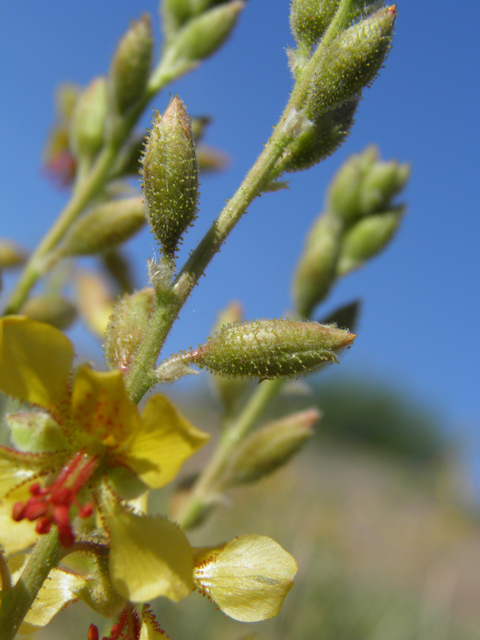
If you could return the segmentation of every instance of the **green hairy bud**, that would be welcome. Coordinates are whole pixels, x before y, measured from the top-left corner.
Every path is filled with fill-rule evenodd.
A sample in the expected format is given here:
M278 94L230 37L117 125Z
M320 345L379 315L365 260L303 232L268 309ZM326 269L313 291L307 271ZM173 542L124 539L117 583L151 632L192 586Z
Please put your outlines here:
M133 294L123 296L116 304L105 335L104 352L107 365L112 369L117 368L125 373L129 370L138 349L144 337L155 308L155 291L151 288L146 288Z
M286 319L252 321L224 328L195 351L183 355L184 360L224 376L270 379L281 377L296 377L318 369L328 362L338 362L335 352L351 344L355 336L334 326L321 325L315 322L299 322Z
M354 122L354 117L358 103L357 98L330 111L321 114L314 123L297 137L287 148L277 163L273 175L276 176L284 172L292 172L307 169L323 160L334 152L346 139Z
M112 61L110 76L113 98L119 112L124 113L132 106L142 98L148 82L151 67L153 51L153 38L150 18L146 13L139 21L134 22L120 41Z
M267 424L256 431L245 440L236 454L228 475L227 482L231 485L237 485L256 481L280 468L288 462L300 449L313 434L313 427L320 417L320 413L314 409L293 414Z
M90 255L102 252L124 242L140 230L145 223L145 217L143 201L141 197L113 201L105 204L96 206L74 223L65 237L58 251L60 257L80 255Z
M226 411L230 411L234 409L250 383L247 379L226 377L214 374L211 377L212 385L216 394ZM221 330L224 325L229 325L239 323L243 320L243 312L240 304L232 301L218 316L217 321L213 329L214 332Z
M334 107L350 101L357 97L364 87L370 84L375 78L381 67L390 48L397 9L393 6L381 10L340 33L327 47L319 63L311 77L310 85L305 105L305 115L311 120L316 120L320 114Z
M399 226L405 210L404 206L400 206L395 210L381 213L363 218L346 233L342 243L342 247L337 268L337 276L342 276L359 267L383 250L392 239Z
M104 77L100 77L93 80L79 97L76 103L72 117L71 128L71 147L76 157L80 157L93 158L98 152L103 145L108 107L107 92L107 85Z
M177 249L183 233L193 222L196 217L198 192L198 169L194 141L189 118L183 104L179 98L174 97L163 115L157 113L147 142L142 162L143 188L145 199L145 211L148 222L165 255L172 257Z
M299 45L304 45L307 49L311 50L315 44L319 41L328 27L334 16L340 3L340 0L292 0L290 14L290 25L293 36Z
M171 45L167 50L163 64L167 67L177 65L185 65L186 69L213 54L224 42L233 30L241 10L244 8L244 2L239 0L232 1L211 9L188 21L183 28L179 31Z

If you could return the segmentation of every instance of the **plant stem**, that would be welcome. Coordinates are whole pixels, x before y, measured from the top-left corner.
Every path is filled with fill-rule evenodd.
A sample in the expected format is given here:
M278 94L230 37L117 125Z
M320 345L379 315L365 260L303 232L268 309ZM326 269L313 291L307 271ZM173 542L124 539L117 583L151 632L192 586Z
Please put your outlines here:
M27 297L30 290L36 282L43 274L43 259L49 252L53 250L70 226L91 200L102 188L106 177L118 150L116 145L110 145L103 149L86 179L84 179L47 234L32 255L5 310L5 314L17 313L21 308Z
M145 95L124 120L113 120L113 132L91 168L76 185L69 201L30 258L18 282L4 311L4 315L18 313L32 288L40 277L44 275L46 268L50 265L44 259L57 245L71 225L96 195L102 191L117 157L119 151L141 115L150 101L167 83L176 78L165 69L161 61L155 74L155 81L149 83Z
M52 528L49 534L40 536L30 556L26 566L20 578L11 590L2 593L2 599L0 611L0 627L2 640L13 640L25 616L32 605L40 589L52 568L57 565L61 554L61 549L56 528Z
M0 552L0 573L1 587L1 591L6 591L10 590L12 586L11 583L11 577L3 549Z
M223 473L227 467L233 453L240 443L248 434L256 424L271 399L277 395L284 383L284 379L280 379L264 381L259 385L246 404L237 419L230 424L222 434L215 451L209 462L204 468L195 485L189 497L184 504L180 513L175 516L181 528L187 529L194 525L220 488Z
M172 326L189 296L215 254L219 252L221 247L234 227L248 208L251 203L261 192L268 182L270 174L278 159L294 137L295 132L291 130L292 124L290 101L270 140L234 195L229 201L193 252L177 276L170 292L165 293L152 317L149 327L133 364L126 377L126 386L132 400L137 404L155 381L153 369L160 350Z

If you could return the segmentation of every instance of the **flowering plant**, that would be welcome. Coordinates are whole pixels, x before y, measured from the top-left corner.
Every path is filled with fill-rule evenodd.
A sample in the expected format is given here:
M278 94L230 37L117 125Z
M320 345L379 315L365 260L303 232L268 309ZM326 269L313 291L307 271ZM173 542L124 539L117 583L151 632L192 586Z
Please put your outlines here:
M271 538L252 534L203 548L192 547L185 531L203 521L228 487L258 480L286 463L310 435L319 413L310 409L258 427L263 411L289 378L305 375L333 361L356 337L347 329L355 320L350 307L322 324L311 320L313 312L339 278L362 265L387 245L401 221L404 207L392 203L408 179L408 166L382 161L373 147L350 159L338 172L329 190L325 211L315 221L294 276L294 310L289 318L245 322L235 303L221 314L215 332L206 343L157 362L163 344L195 284L256 196L286 187L281 176L313 166L333 152L347 136L364 87L374 80L390 47L397 9L367 0L292 0L291 25L297 47L288 53L295 85L283 115L255 165L182 267L177 266L179 244L197 216L199 172L221 166L221 154L202 148L201 137L205 122L190 119L184 103L175 95L162 115L156 112L144 146L133 127L149 102L171 81L191 70L220 47L231 32L245 4L239 0L164 0L161 5L165 42L159 62L153 66L153 35L149 16L141 16L120 40L107 76L95 79L82 91L65 84L60 91L59 118L46 145L45 160L49 171L63 184L72 186L72 196L53 227L29 258L0 318L0 391L16 404L6 417L11 442L0 448L0 577L0 627L4 640L44 627L66 604L80 599L103 616L114 619L109 639L152 640L164 634L146 602L161 596L177 602L195 590L207 595L229 616L240 621L261 621L276 615L292 585L298 567L293 557ZM194 367L209 369L223 407L224 429L213 454L170 518L150 511L147 495L173 481L185 461L206 443L210 436L193 426L164 394L151 395L140 412L137 407L150 389L198 372ZM31 296L34 283L83 255L99 255L124 291L118 300L99 291L99 279L75 275L80 293L75 306L57 290ZM149 287L130 292L119 246L147 222L158 243L161 257L148 261ZM61 330L68 327L81 309L91 328L103 337L106 372L75 361L75 347ZM0 267L6 270L26 261L21 251L10 242L0 244ZM143 196L133 196L125 181L140 166ZM99 638L97 628L90 624L88 640ZM253 390L248 383L252 378L262 382Z

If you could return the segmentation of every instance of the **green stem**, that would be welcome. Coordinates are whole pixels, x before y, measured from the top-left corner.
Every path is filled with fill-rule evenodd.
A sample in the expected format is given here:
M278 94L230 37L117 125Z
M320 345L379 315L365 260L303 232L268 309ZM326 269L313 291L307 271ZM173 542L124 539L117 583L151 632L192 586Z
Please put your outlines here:
M21 276L5 310L5 314L11 314L19 312L28 295L29 291L44 273L43 263L46 255L53 250L71 225L92 199L103 187L106 177L118 150L116 146L111 145L103 149L88 176L80 185L47 234L32 255Z
M0 550L0 569L1 591L5 592L10 590L12 586L11 583L11 576L3 550Z
M350 0L343 0L327 32L303 71L301 79L296 83L282 116L265 148L231 200L227 204L190 257L176 278L166 304L158 304L147 333L131 368L126 377L126 385L131 398L137 404L155 382L153 371L158 356L172 326L189 296L215 254L219 252L222 245L251 203L267 184L274 166L286 148L302 130L308 122L301 111L307 99L312 77L315 73L327 46L354 16L352 12L356 4Z
M218 253L232 230L246 211L251 203L261 192L268 182L273 167L287 146L295 137L298 124L295 104L290 100L270 140L234 195L229 201L189 258L177 276L170 291L164 294L153 315L147 332L133 364L126 377L126 386L132 400L137 404L155 381L153 370L156 360L172 326L183 306L214 256Z
M14 639L23 620L34 601L40 589L52 568L57 565L61 555L61 547L59 542L57 529L53 528L49 534L40 536L30 556L26 566L20 578L11 590L2 592L0 615L0 627L2 640L10 640Z
M109 176L120 149L128 137L139 118L152 98L169 82L176 78L171 72L167 72L164 65L160 62L158 68L154 73L144 96L125 119L114 120L113 130L107 143L100 153L92 167L77 183L69 201L30 258L13 292L4 312L5 315L19 313L30 291L37 281L55 262L46 261L45 257L54 250L71 225L96 195L101 192Z
M208 464L204 468L195 485L189 497L184 504L180 513L176 515L176 519L182 528L187 529L194 525L217 493L221 486L223 473L227 467L235 450L256 424L268 404L279 392L285 381L280 379L265 381L259 385L246 404L237 419L226 428L219 441L216 449Z

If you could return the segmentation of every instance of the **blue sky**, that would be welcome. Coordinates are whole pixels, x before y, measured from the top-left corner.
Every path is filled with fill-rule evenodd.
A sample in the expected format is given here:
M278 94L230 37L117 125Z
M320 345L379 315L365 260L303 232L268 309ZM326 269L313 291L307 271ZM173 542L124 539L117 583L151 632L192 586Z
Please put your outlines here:
M247 318L278 317L288 310L291 275L310 224L322 207L326 186L343 159L373 142L379 145L382 157L411 162L413 174L405 198L409 211L394 242L383 255L340 283L318 315L324 315L337 306L360 296L364 304L356 343L340 365L344 372L370 375L409 391L417 400L434 407L440 422L465 443L480 488L480 346L475 334L479 313L480 179L478 110L480 91L478 79L480 3L470 0L457 4L400 0L394 47L377 81L364 95L352 135L336 155L310 171L292 176L289 191L265 195L254 203L191 298L166 347L172 351L200 343L208 334L216 312L234 298L243 302ZM156 0L92 1L77 3L51 0L43 3L7 3L3 5L0 35L2 67L1 136L2 207L0 217L0 234L33 248L54 219L67 196L42 177L39 161L46 134L53 120L53 91L63 79L85 84L93 77L106 72L113 49L130 21L145 11L152 13L160 41ZM200 219L185 241L185 252L194 246L253 162L285 105L291 85L284 49L293 43L288 27L288 0L250 0L229 43L200 69L175 83L152 104L163 111L171 93L179 93L192 115L209 114L214 119L205 141L229 153L232 165L223 175L204 178L201 191ZM154 242L144 232L128 248L136 260L139 287L144 283L144 260L152 255ZM86 339L84 349L99 356L93 341ZM339 375L331 367L327 375Z

